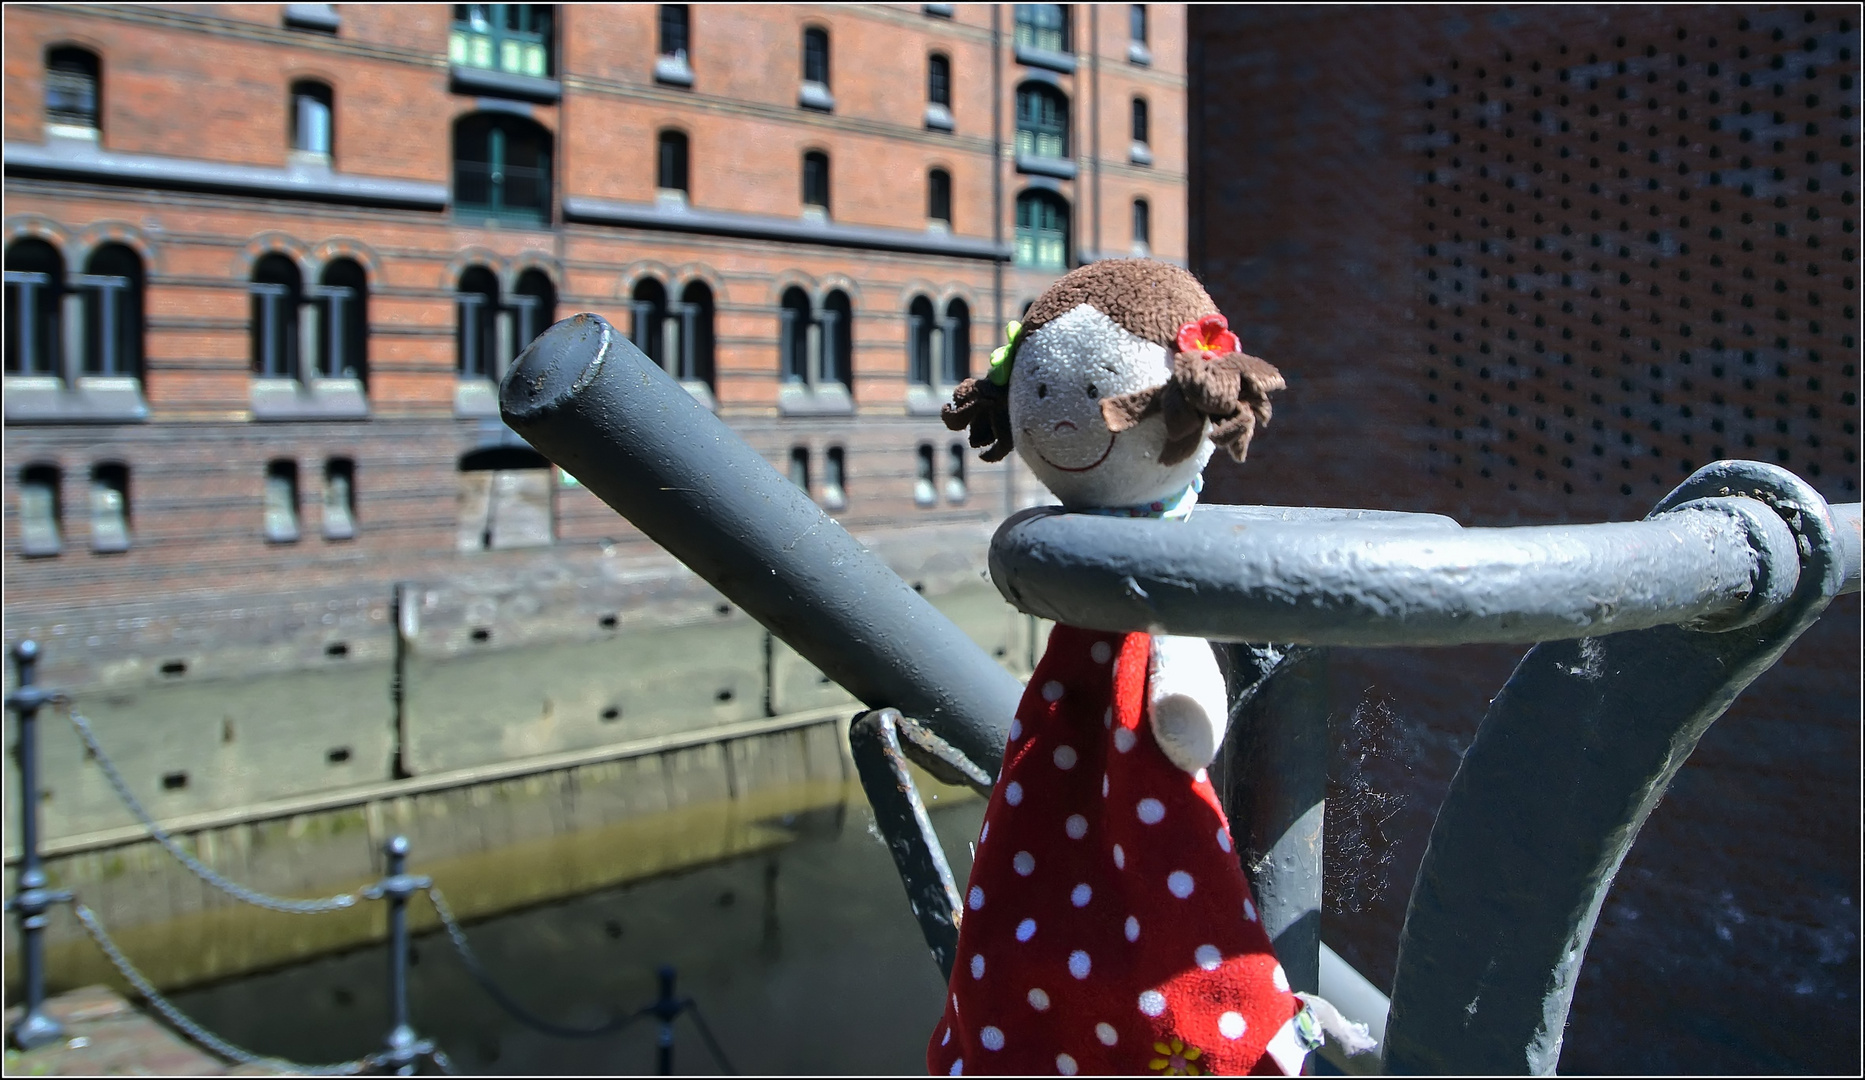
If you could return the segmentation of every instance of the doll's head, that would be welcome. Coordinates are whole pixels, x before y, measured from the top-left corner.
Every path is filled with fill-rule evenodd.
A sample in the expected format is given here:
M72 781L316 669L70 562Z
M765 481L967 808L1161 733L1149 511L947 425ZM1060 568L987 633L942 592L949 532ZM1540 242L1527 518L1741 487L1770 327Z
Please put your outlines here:
M1206 292L1188 271L1152 259L1121 259L1091 263L1060 278L1032 306L1022 325L1012 324L1009 344L994 355L990 375L961 383L943 416L953 431L969 427L973 447L984 447L984 461L1000 460L1015 448L1041 481L1069 508L1138 506L1177 495L1192 483L1219 444L1241 463L1254 430L1270 420L1269 393L1285 385L1274 367L1244 353Z

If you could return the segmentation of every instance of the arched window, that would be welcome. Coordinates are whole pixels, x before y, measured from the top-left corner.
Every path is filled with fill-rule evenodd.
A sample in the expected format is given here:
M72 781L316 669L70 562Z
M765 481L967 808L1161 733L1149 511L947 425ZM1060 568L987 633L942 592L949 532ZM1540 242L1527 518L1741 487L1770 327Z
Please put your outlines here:
M830 170L828 154L820 151L809 151L804 154L802 168L802 201L805 207L815 207L826 213L830 205Z
M1131 106L1131 119L1132 141L1142 145L1149 144L1149 114L1147 101L1143 98L1137 96L1132 99Z
M41 462L26 465L20 472L17 487L18 513L21 553L29 557L58 555L62 548L61 472L55 464Z
M961 298L955 297L948 302L943 327L943 348L940 354L942 368L940 374L943 385L954 386L969 376L971 322L968 304Z
M104 462L94 466L91 473L90 505L91 517L90 526L92 551L102 553L126 552L130 547L129 490L129 469L122 462Z
M300 538L298 470L295 461L288 459L276 459L268 462L263 501L263 521L265 538L270 542L279 543L295 542Z
M1145 4L1131 4L1130 9L1130 40L1135 43L1146 44L1148 40L1147 17L1147 8Z
M942 53L934 53L929 56L928 69L928 103L949 108L951 104L951 75L949 58Z
M5 372L10 375L55 376L61 374L62 306L66 284L63 258L51 244L36 238L23 238L6 247L4 259L5 303Z
M826 87L830 84L829 41L827 30L811 26L803 31L803 80L807 83L814 83Z
M525 117L503 113L476 113L458 119L454 127L454 201L457 215L467 219L489 218L521 224L546 225L551 221L551 135L544 127Z
M142 362L144 274L141 257L125 244L105 244L94 251L86 262L86 273L69 278L69 283L83 291L84 375L141 377Z
M962 503L969 493L966 480L967 452L963 443L954 442L949 445L949 470L945 487L945 496L949 503Z
M852 388L852 305L847 295L839 290L833 290L825 297L821 314L822 366L818 384L837 384L845 388Z
M290 90L289 135L291 149L302 154L317 155L327 158L332 154L334 142L333 120L334 116L334 102L332 90L328 85L315 81L305 80L293 83Z
M505 445L474 450L462 456L459 463L460 494L457 548L465 552L551 545L554 539L554 495L553 474L549 461L530 447Z
M822 503L824 508L833 511L838 511L847 507L847 488L846 457L844 448L840 446L831 446L826 450Z
M1024 48L1059 53L1068 52L1067 18L1064 6L1056 4L1017 4L1015 8L1015 45Z
M252 369L257 376L272 378L297 378L300 374L300 306L303 301L302 278L295 260L284 254L275 252L262 257L255 266L249 289L252 298L250 328Z
M1069 155L1068 122L1068 101L1059 90L1042 83L1028 83L1018 88L1016 102L1016 155L1027 158L1066 159Z
M1057 270L1067 267L1069 243L1069 206L1060 196L1046 190L1034 189L1021 193L1016 200L1015 261L1018 266Z
M818 336L813 332L811 304L807 294L800 288L794 286L785 290L780 301L780 359L783 381L793 383L810 383L813 369L811 343Z
M928 172L928 216L931 221L944 224L949 230L952 220L952 206L951 176L946 170L935 168Z
M659 55L685 62L688 58L690 31L689 7L684 4L661 4L659 8Z
M810 455L807 447L799 445L791 448L789 463L789 479L807 494L810 490Z
M71 46L50 48L46 53L45 120L50 124L93 130L100 128L101 104L101 65L98 56L88 50Z
M918 445L916 459L916 476L914 488L914 501L919 506L931 506L937 503L935 449L929 442Z
M714 299L710 287L703 281L696 280L688 283L682 291L680 303L676 308L679 319L679 369L675 374L682 382L704 384L710 391L715 384L714 349Z
M369 314L369 293L366 273L356 261L348 258L336 258L326 264L320 275L319 285L310 290L318 302L312 308L321 318L319 333L320 354L316 363L316 374L322 378L355 380L366 383L368 370Z
M1150 204L1145 198L1135 198L1132 205L1132 219L1133 247L1136 254L1145 255L1150 249Z
M689 143L687 134L674 130L664 130L659 133L657 141L657 188L663 191L675 191L684 196L689 192L688 151Z
M355 477L355 461L346 457L334 457L326 460L323 506L323 533L326 539L352 539L356 532L356 515L354 481Z
M645 277L636 283L631 295L631 311L632 315L631 340L654 364L669 372L668 327L669 317L667 292L661 282L651 277Z
M510 297L509 304L514 322L511 355L501 358L508 361L514 358L555 322L556 292L550 277L542 269L530 268L520 274Z
M934 373L935 339L940 336L932 302L924 296L915 296L910 304L908 318L908 341L909 383L931 387Z
M491 270L482 266L473 266L462 272L455 298L458 310L457 353L460 378L496 380L500 374L497 369L497 318L500 290L497 278Z

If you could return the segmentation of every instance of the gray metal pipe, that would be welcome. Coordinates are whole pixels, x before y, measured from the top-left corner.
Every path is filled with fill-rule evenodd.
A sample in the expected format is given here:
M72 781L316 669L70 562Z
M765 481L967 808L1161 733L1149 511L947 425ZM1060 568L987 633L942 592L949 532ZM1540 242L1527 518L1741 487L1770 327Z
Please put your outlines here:
M646 534L872 709L892 707L926 724L994 777L1022 688L1017 680L873 555L604 319L586 312L561 321L539 336L514 362L501 387L501 413L512 428Z
M1007 519L991 543L991 571L1000 591L1023 611L1073 625L1112 631L1146 630L1225 640L1345 646L1403 646L1541 642L1676 624L1702 629L1727 629L1762 621L1793 593L1798 566L1795 537L1780 515L1752 497L1703 498L1643 521L1584 525L1464 529L1438 516L1206 506L1181 525L1034 509ZM1857 590L1859 557L1855 529L1840 528L1854 538L1848 582ZM1835 519L1857 521L1858 507L1835 508Z

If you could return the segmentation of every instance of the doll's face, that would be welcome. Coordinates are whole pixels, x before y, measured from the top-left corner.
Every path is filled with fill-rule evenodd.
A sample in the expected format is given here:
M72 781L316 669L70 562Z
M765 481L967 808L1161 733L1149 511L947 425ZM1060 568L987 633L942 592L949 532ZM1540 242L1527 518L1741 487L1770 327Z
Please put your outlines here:
M1052 320L1020 341L1010 380L1010 413L1016 447L1033 472L1068 508L1136 506L1177 495L1201 472L1213 448L1207 440L1188 460L1167 467L1158 463L1165 442L1164 419L1157 413L1118 435L1109 431L1100 411L1101 399L1160 386L1171 375L1170 359L1165 348L1134 336L1090 305L1084 304Z

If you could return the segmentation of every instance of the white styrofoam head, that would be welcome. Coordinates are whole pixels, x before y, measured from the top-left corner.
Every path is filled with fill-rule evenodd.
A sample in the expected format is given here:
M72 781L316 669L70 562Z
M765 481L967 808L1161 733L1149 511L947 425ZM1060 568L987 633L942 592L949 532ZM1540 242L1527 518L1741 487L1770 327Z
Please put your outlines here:
M1164 385L1171 373L1171 360L1165 348L1130 334L1092 306L1083 303L1024 337L1018 346L1009 384L1009 407L1016 448L1039 479L1069 508L1138 506L1179 495L1203 469L1214 448L1207 438L1191 457L1170 467L1159 464L1165 441L1164 418L1157 413L1118 435L1109 431L1100 411L1101 399Z

